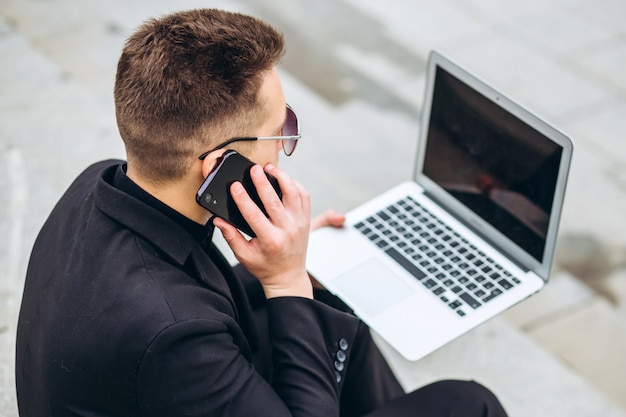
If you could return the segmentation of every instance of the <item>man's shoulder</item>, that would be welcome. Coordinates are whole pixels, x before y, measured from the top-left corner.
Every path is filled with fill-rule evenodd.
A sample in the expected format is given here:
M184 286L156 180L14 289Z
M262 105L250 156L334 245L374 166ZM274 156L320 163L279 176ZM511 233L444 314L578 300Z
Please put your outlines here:
M103 176L108 171L114 174L118 167L126 163L125 161L116 159L109 159L93 163L83 170L78 176L75 180L73 184L75 184L90 180L94 181Z
M86 168L75 178L61 197L57 205L65 203L76 203L84 200L83 194L86 196L94 190L98 182L101 178L114 175L118 167L125 163L125 161L113 159L109 159L94 163Z

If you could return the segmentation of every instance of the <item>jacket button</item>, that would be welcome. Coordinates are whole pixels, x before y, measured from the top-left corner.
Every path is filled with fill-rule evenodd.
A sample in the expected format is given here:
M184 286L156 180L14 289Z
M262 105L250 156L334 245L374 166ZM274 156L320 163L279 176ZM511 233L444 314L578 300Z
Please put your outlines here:
M335 369L340 372L343 371L345 366L343 362L337 361L335 361L334 364Z
M345 362L345 361L347 357L346 353L342 350L338 351L337 350L336 357L339 362Z
M335 372L336 380L337 384L338 383L341 381L342 377L340 373L339 372Z
M349 345L348 341L344 338L341 338L338 343L340 349L345 351L346 350L348 349Z

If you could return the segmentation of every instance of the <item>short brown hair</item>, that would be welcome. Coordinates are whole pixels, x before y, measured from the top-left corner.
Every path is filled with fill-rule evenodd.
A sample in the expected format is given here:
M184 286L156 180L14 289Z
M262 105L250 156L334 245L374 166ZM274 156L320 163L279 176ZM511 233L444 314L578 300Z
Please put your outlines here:
M257 95L265 73L278 63L284 52L284 40L282 34L258 19L242 14L213 9L199 9L180 12L147 21L128 39L118 63L114 94L118 127L125 144L128 158L133 164L133 168L146 178L156 182L166 182L181 178L187 171L199 150L224 139L220 134L229 135L234 128L249 129L261 123Z

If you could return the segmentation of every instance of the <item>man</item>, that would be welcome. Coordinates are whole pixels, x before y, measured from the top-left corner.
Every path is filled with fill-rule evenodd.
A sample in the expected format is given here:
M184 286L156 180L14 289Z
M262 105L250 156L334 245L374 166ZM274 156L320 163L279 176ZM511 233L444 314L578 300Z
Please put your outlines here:
M460 409L464 415L505 415L491 392L473 382L445 381L405 395L369 336L368 330L340 301L313 286L305 268L305 256L310 225L308 193L277 166L280 149L291 155L299 137L295 114L286 104L276 66L284 51L283 37L268 25L248 16L215 10L193 10L149 21L128 39L118 65L115 89L115 103L119 130L126 147L128 161L103 161L85 169L63 196L42 228L32 251L18 325L16 379L20 416L330 416L443 415ZM257 237L248 240L225 221L215 218L195 202L195 193L226 149L234 149L257 163L250 173L269 218L256 206L238 182L231 187L232 196ZM211 242L214 225L219 228L241 264L233 270ZM342 225L342 217L329 211L313 226ZM282 202L264 175L264 171L277 177L282 193Z

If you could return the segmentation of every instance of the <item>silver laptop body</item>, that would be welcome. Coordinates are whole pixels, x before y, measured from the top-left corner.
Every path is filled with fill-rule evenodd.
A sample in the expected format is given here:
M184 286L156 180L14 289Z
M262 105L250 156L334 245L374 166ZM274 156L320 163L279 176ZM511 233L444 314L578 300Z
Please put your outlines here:
M434 50L429 58L414 180L405 182L347 213L346 227L339 229L325 228L311 234L307 259L307 269L322 285L345 301L359 317L408 360L417 360L538 291L547 283L553 261L556 239L573 147L568 137L465 69Z

